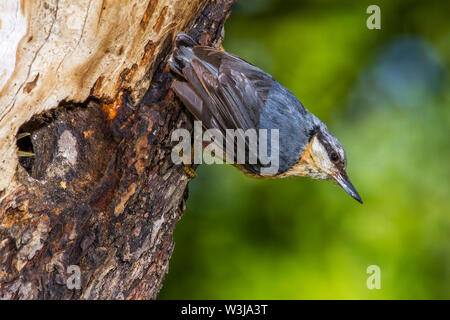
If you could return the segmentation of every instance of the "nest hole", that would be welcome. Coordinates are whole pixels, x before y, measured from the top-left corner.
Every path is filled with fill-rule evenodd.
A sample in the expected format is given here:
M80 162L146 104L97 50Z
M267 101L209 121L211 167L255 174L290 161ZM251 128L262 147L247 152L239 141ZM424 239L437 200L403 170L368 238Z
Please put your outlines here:
M34 156L29 155L25 155L25 153L34 154L34 150L31 137L31 135L32 134L21 137L21 135L29 133L20 129L17 136L17 141L16 141L19 152L19 164L30 174L31 174L32 168L34 161Z
M50 112L33 116L30 120L25 123L20 127L16 136L16 142L19 153L19 164L31 175L36 155L35 149L33 143L33 139L35 139L34 133L43 127L46 126L53 121L54 116Z

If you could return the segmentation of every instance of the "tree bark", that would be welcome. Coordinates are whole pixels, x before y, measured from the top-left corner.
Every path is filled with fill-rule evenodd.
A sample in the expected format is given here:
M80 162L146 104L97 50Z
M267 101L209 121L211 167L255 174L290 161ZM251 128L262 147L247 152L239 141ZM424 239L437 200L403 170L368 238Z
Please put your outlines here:
M0 297L4 299L153 299L157 297L174 247L172 234L176 223L184 212L189 177L180 165L174 165L171 160L171 132L177 128L191 128L191 118L169 87L173 79L166 64L178 32L187 31L203 45L219 45L223 34L223 25L230 12L233 0L132 0L122 1L88 0L84 1L42 0L31 1L5 0L0 5ZM18 160L17 149L34 152L35 156ZM30 132L30 136L16 141L17 133ZM77 267L80 271L80 288L76 289Z

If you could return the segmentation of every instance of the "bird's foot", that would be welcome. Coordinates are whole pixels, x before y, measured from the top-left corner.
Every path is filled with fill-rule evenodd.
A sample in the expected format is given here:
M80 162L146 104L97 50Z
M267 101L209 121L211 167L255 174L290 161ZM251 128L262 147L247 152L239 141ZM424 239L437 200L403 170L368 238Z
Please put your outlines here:
M182 165L183 163L184 172L192 179L196 178L197 176L191 164L193 163L194 156L193 149L192 147L191 150L190 159L187 159L184 155L182 150L179 151L179 155L181 159Z
M196 178L197 176L197 175L194 170L190 164L183 164L184 168L184 172L192 179Z

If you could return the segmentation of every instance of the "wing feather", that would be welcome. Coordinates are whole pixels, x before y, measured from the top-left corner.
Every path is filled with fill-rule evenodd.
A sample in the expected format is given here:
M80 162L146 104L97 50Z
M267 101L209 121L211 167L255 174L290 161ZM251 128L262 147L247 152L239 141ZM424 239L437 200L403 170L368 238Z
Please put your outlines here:
M182 71L188 87L177 84L173 87L179 96L188 95L183 101L196 118L201 121L205 129L218 129L226 140L226 129L234 129L239 138L245 141L245 149L246 157L252 156L258 160L257 164L249 164L247 160L243 167L256 174L261 166L257 154L257 150L251 149L243 131L259 128L260 115L270 94L274 79L268 74L256 67L233 55L208 47L196 46L192 49L193 55L189 63ZM233 139L234 151L234 158L236 159L237 146ZM202 100L202 104L198 106L194 105L198 99ZM194 94L198 98L191 98ZM241 132L235 129L244 129ZM228 154L231 150L225 150ZM249 154L250 150L253 154Z

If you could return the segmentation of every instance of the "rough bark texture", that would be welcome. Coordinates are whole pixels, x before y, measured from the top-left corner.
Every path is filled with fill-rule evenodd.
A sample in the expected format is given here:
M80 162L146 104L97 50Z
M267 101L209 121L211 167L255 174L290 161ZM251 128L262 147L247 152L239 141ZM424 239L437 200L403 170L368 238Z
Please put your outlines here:
M29 23L27 33L17 50L18 61L28 69L22 80L10 81L22 73L20 66L10 74L11 78L0 82L0 140L3 144L0 192L0 299L151 299L157 296L173 250L173 231L184 210L189 179L182 167L172 164L170 133L178 127L190 128L191 118L170 89L172 78L165 62L173 47L173 40L178 31L186 30L203 45L218 45L221 40L224 21L229 14L233 0L153 1L90 1L86 3L85 19L72 45L82 52L91 50L86 61L78 61L71 50L61 54L56 49L50 63L38 63L41 53L52 40L52 30L58 29L58 22L69 4L62 1L37 1L27 8ZM20 126L20 132L30 132L31 136L18 142L20 149L32 149L36 157L24 159L17 165L15 135ZM72 274L67 272L70 265L80 266L81 274L81 289L69 289L66 282ZM37 38L48 39L32 54L21 56L24 41L33 42ZM61 81L61 74L73 73L76 68L79 73ZM91 45L96 32L101 33L98 45ZM41 13L42 34L39 34L37 19ZM124 36L119 32L124 26L131 31ZM68 32L63 32L56 37L68 36ZM94 10L98 16L89 19ZM11 175L11 162L15 171Z

